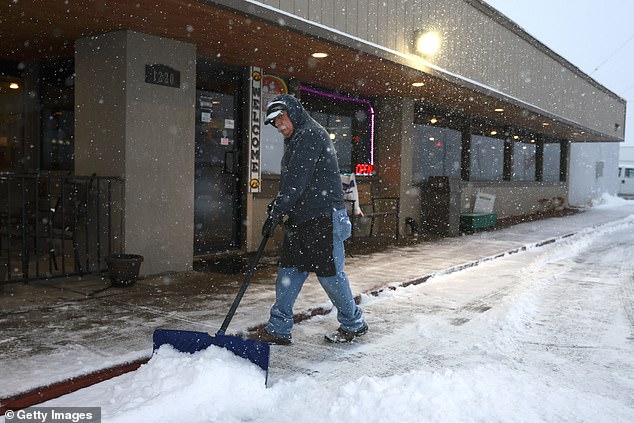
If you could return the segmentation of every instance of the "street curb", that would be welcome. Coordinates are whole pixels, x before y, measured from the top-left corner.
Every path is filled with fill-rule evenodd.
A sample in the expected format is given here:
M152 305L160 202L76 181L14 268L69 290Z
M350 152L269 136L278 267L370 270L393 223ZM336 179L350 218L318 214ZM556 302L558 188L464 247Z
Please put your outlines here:
M148 362L151 357L147 357L135 361L121 364L76 377L57 382L50 385L35 388L12 396L7 398L0 399L0 415L4 415L6 411L11 410L15 411L33 406L59 397L121 375L136 370L142 365Z

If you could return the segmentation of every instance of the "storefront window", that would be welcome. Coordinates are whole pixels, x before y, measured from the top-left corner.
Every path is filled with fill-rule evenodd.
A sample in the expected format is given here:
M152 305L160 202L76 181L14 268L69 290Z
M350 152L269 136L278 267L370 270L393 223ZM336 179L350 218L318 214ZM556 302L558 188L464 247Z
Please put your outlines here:
M41 168L45 170L74 170L74 62L70 60L48 62L42 66L40 72L41 126Z
M536 152L536 147L534 143L515 142L513 152L513 165L512 180L519 181L535 181Z
M471 142L471 175L470 179L474 181L499 181L503 180L504 149L504 141L500 139L479 135L472 135Z
M24 105L23 101L24 89L24 84L22 79L14 76L0 75L0 171L12 171L21 170L24 153L24 115L23 111Z
M460 131L452 129L421 124L414 124L413 167L412 182L419 183L424 181L430 176L447 176L459 178L461 173L461 141L462 135Z
M352 147L353 142L352 131L352 118L345 116L316 112L311 114L313 118L325 128L329 135L334 145L337 155L339 167L341 173L352 173Z
M301 87L301 101L313 118L326 128L336 148L341 173L353 173L359 176L370 176L376 172L373 153L374 129L374 110L370 101L322 91L309 87Z
M560 167L561 145L558 143L545 143L544 146L543 175L543 182L560 182Z
M311 116L326 129L336 149L340 171L342 173L354 173L359 176L372 175L374 170L373 149L373 109L371 103L367 100L349 97L321 91L308 87L301 87L301 102ZM261 156L262 170L264 174L275 175L280 173L280 166L283 153L283 141L275 129L269 125L265 125L262 129L261 138Z

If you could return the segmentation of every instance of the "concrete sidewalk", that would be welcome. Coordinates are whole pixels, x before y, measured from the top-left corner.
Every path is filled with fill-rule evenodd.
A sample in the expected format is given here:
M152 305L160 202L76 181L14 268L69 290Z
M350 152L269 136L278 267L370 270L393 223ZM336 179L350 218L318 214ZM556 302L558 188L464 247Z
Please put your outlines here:
M28 390L151 356L153 330L164 328L217 332L243 280L243 276L192 271L143 279L133 286L124 288L111 288L108 280L95 276L6 285L0 295L0 388L0 398L6 398ZM571 216L540 220L493 231L400 247L392 247L380 252L347 258L346 268L355 294L376 294L382 290L422 282L435 274L451 272L502 256L564 239L581 231L623 220L634 213L634 201L617 207L592 207ZM265 322L274 299L275 267L268 266L258 270L229 328L228 333L242 333ZM294 308L299 318L327 312L331 306L316 279L310 276Z

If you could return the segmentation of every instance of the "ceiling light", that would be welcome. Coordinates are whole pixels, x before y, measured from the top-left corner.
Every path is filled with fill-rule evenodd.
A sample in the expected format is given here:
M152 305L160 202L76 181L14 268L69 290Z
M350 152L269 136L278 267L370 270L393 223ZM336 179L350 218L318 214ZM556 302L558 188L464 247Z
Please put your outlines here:
M416 51L425 55L430 56L435 54L439 50L441 41L440 36L437 32L431 31L419 34L416 39Z
M492 130L490 133L490 135L497 135L497 131L496 130Z
M422 82L416 82L412 83L412 86L416 87L420 87L424 86L424 83Z
M547 122L543 122L542 125L544 126L548 126L551 124Z
M505 110L502 108L497 108L493 110L496 112L502 112Z
M520 137L518 135L514 135L513 138L513 139L518 140Z
M316 52L311 54L311 56L315 58L323 58L328 57L328 54L323 52Z
M438 119L436 118L432 118L431 120L430 118L430 123L434 124L438 122Z
M9 88L12 89L16 90L19 89L19 85L17 83L13 82L11 84L10 82Z

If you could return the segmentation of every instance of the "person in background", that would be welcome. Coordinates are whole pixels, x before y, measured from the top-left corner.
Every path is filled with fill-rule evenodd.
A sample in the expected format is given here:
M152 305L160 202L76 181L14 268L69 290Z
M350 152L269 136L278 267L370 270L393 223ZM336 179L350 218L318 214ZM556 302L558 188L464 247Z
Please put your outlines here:
M342 184L335 149L326 130L313 119L294 96L282 94L273 99L267 106L265 124L272 124L284 138L284 153L282 158L279 191L268 208L268 214L262 229L263 237L270 237L276 227L284 221L284 236L276 285L276 300L271 308L268 324L250 337L270 344L287 345L292 343L293 305L310 272L314 272L323 288L336 308L340 328L324 337L329 342L350 342L367 332L368 326L361 308L355 303L347 276L344 271L344 242L351 234L351 225L344 205Z

